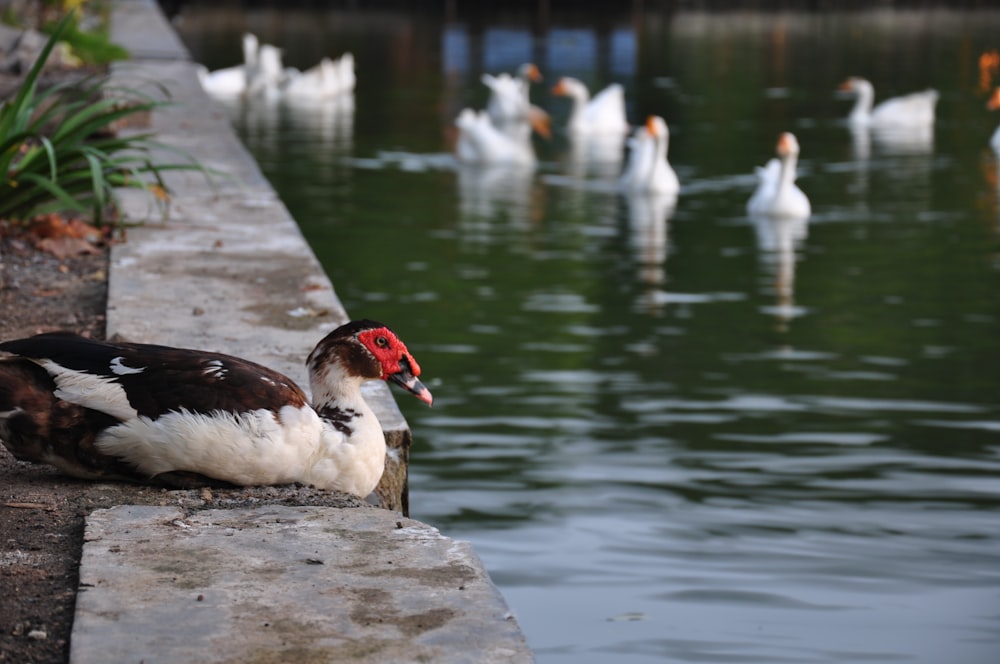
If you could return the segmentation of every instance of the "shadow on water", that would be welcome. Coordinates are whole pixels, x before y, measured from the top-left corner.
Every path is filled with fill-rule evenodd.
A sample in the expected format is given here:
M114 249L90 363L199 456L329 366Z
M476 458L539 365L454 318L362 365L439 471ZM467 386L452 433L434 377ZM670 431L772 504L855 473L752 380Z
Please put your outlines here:
M244 29L284 48L286 63L299 67L351 50L357 62L358 86L349 102L314 108L230 102L225 111L306 233L350 313L387 320L411 341L437 399L431 411L400 402L416 434L411 480L413 515L475 543L543 662L709 661L992 662L1000 648L1000 529L1000 343L1000 215L997 162L987 143L1000 118L985 111L985 96L1000 74L976 69L979 55L995 47L1000 12L934 9L849 12L655 11L638 2L598 16L553 5L547 15L520 9L464 14L452 2L422 10L248 6L242 11L191 2L180 6L174 23L196 59L213 68L235 64ZM615 186L624 152L592 150L563 131L569 104L549 91L559 76L570 74L595 88L615 81L624 85L630 122L661 114L670 125L670 159L683 185L677 200L620 195ZM514 70L525 61L538 63L546 80L531 89L533 102L551 113L556 136L534 141L539 162L531 168L461 168L452 156L457 112L487 104L480 74ZM879 99L932 86L941 92L936 127L928 134L851 131L845 119L852 103L835 91L849 74L869 77ZM797 181L813 203L809 220L748 219L747 200L782 131L793 131L802 147Z

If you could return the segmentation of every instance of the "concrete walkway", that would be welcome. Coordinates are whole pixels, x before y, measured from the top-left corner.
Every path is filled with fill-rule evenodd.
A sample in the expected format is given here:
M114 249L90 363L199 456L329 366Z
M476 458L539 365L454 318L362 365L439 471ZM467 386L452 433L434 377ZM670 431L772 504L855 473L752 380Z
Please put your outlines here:
M530 662L534 660L513 617L469 544L448 539L429 526L403 517L409 430L385 384L369 392L390 442L386 478L378 491L379 502L394 511L369 507L268 506L230 509L122 506L88 516L71 648L71 664L206 662ZM303 360L321 336L348 317L299 229L213 102L202 92L185 49L152 0L118 0L113 21L113 39L130 49L134 60L114 71L117 81L135 87L154 81L168 89L175 104L153 115L152 128L163 143L187 151L203 164L233 177L209 182L199 174L171 174L168 183L173 192L169 216L129 230L127 242L112 249L107 334L137 341L210 349L243 356L273 367L306 385ZM124 200L130 218L150 218L151 203L141 195Z

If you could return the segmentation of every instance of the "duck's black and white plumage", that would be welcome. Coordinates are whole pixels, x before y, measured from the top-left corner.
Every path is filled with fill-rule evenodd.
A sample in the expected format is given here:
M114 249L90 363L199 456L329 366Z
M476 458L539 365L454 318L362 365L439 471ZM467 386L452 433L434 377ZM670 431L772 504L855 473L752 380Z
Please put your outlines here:
M296 482L366 496L376 487L385 466L385 446L383 430L359 390L363 382L381 378L395 383L430 405L431 392L418 380L419 365L396 335L382 323L361 319L339 327L319 342L307 359L313 401L288 377L255 363L223 354L154 345L97 341L65 333L52 333L0 343L0 349L15 356L0 361L0 441L20 460L51 464L69 475L89 479L121 479L186 487L209 482L251 486Z

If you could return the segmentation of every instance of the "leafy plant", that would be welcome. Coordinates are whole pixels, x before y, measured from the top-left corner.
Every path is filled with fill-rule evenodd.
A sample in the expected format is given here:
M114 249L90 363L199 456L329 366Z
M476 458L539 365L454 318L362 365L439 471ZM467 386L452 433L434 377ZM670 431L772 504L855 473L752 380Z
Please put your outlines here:
M161 174L173 170L205 170L192 159L175 163L154 162L154 151L166 151L181 155L179 151L156 141L152 133L119 136L113 129L128 118L150 112L166 103L133 90L109 90L101 80L72 85L58 85L40 92L38 88L40 74L52 49L73 20L72 14L68 14L57 25L16 96L0 108L0 219L22 220L56 211L90 212L98 227L111 206L116 203L115 189L121 187L145 189L164 205L169 196Z
M104 65L116 60L123 60L129 58L129 52L123 47L110 41L106 30L93 30L85 31L80 29L76 20L72 20L70 25L62 35L62 40L69 45L72 53L84 63L95 65Z

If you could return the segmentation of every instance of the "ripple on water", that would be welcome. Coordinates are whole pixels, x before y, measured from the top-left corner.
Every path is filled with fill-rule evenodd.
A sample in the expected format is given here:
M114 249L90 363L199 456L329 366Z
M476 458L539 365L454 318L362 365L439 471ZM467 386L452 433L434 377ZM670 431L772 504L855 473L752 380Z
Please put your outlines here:
M838 446L859 446L872 445L888 439L888 436L862 432L831 431L827 432L785 432L773 435L761 435L722 433L714 434L713 439L760 444L794 444L798 443L815 444L822 444Z

